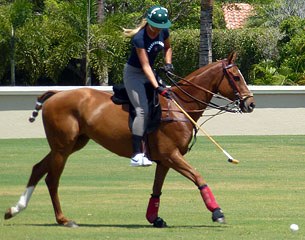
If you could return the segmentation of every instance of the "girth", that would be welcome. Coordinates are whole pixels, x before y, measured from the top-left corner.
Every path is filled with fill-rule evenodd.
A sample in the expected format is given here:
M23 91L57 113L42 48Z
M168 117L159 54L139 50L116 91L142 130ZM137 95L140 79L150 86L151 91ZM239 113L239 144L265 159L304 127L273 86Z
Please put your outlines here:
M166 108L162 108L162 112L166 112L166 116L161 118L161 121L164 122L175 122L173 121L182 122L189 122L189 120L188 119L184 117L180 118L172 117L170 115L171 112L177 112L181 113L181 111L174 109Z

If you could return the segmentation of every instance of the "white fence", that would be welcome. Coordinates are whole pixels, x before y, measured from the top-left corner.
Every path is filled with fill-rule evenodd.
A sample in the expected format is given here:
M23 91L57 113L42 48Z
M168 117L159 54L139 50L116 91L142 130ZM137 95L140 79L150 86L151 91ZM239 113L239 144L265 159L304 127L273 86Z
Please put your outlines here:
M249 86L254 95L257 107L252 114L233 114L227 113L216 117L204 124L203 128L212 135L305 135L305 86ZM78 87L0 87L0 138L41 138L45 136L41 119L39 116L34 123L29 123L28 119L34 108L37 96L48 90L66 90ZM112 91L112 87L93 87L100 90L107 91ZM214 114L213 110L209 110L204 114ZM200 122L204 121L207 117L201 117Z

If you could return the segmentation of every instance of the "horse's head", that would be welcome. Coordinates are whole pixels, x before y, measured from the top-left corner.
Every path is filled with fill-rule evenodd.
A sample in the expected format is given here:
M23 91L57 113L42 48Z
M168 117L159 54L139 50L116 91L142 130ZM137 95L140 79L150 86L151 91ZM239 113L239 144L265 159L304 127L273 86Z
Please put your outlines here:
M234 63L236 56L236 52L230 54L226 60L222 60L222 64L223 68L224 76L221 82L218 87L218 90L220 94L228 98L233 101L239 101L239 106L242 112L249 113L253 111L255 107L255 103L253 95L249 89L244 78L242 74L238 68Z

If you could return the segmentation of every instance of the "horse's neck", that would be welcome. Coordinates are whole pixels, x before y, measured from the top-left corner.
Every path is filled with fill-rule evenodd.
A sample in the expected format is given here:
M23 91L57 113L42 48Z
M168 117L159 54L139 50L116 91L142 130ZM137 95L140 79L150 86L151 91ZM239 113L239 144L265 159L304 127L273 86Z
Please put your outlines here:
M173 91L176 95L179 102L185 110L189 112L193 119L197 121L201 116L207 105L202 103L210 103L213 96L210 92L216 93L218 86L222 76L221 77L222 72L219 63L213 63L201 68L197 70L189 75L185 77L190 83L188 83L182 80L178 83L183 91L179 90L178 87L173 87ZM186 92L193 97L190 97L182 91ZM193 99L200 99L201 103ZM204 110L201 113L200 110Z

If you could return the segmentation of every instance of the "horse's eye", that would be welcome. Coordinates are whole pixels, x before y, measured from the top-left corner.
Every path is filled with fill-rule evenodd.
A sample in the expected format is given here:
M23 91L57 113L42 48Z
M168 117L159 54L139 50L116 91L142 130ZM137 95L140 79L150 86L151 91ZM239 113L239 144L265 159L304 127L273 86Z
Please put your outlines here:
M235 76L233 77L235 81L240 81L240 76Z

